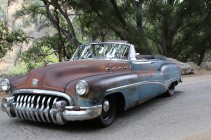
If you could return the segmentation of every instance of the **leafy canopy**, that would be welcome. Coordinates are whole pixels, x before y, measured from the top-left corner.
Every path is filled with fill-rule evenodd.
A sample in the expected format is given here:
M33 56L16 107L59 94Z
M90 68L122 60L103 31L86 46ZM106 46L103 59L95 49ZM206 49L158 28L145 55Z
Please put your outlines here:
M3 22L0 21L0 58L1 58L5 55L7 51L11 49L12 45L15 43L20 43L27 42L27 39L24 32L21 30L13 31L9 31L9 29L5 26Z

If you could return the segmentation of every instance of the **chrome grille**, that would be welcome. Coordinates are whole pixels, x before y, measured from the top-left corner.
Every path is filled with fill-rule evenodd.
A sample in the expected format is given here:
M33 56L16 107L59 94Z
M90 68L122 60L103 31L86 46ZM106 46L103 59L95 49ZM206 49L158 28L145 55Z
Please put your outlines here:
M17 116L22 119L35 121L44 122L49 122L57 123L53 112L54 112L53 108L52 108L54 103L58 101L65 101L68 106L69 104L68 100L63 97L59 96L52 95L38 94L29 94L23 93L25 94L15 94L14 97L14 101L15 105L14 107L16 116Z

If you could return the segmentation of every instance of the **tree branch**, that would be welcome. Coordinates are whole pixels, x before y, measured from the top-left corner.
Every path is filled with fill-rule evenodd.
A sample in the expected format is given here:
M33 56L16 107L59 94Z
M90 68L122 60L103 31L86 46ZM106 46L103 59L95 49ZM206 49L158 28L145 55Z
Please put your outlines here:
M117 17L120 21L122 23L123 27L126 27L127 29L127 25L125 20L122 16L118 8L117 4L115 0L111 0L111 2L115 12L116 12Z
M50 10L50 6L47 0L42 0L45 6L46 11L47 13L47 17L54 27L58 30L57 22L53 15L51 14ZM68 36L72 41L73 36L72 35L69 31L64 29L65 28L60 28L61 32L65 35Z
M177 54L178 56L183 49L187 41L188 43L189 39L193 33L199 30L199 28L202 28L203 26L202 27L203 23L204 23L209 19L210 15L210 13L208 14L207 15L204 19L205 20L203 20L199 23L194 26L191 31L187 33L180 43L175 44L175 48L176 47L178 51L177 50Z
M98 7L94 5L95 3L94 4L92 0L87 0L87 1L91 7L94 12L103 20L104 20L106 25L112 30L122 39L126 39L125 34L127 33L124 33L112 25L111 25L110 21L109 23L105 21L108 21L104 19L102 14L100 13L99 12L97 8L95 7Z
M63 10L61 5L59 5L58 1L55 1L55 5L56 7L65 19L67 23L70 30L72 36L71 37L72 43L76 46L78 46L80 44L76 37L75 31L73 27L72 23L69 18L67 12L66 12Z
M141 31L142 29L143 24L142 13L142 8L143 0L140 0L135 2L136 4L136 21L138 30Z

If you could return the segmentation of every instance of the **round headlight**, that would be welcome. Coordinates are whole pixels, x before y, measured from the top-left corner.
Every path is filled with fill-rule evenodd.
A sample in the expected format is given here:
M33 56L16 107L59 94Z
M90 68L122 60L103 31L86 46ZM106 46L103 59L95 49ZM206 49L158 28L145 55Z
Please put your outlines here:
M2 90L6 91L10 89L10 84L9 79L5 78L4 78L1 83L1 86Z
M75 90L76 88L76 93L80 95L86 95L88 93L89 89L88 83L86 81L82 80L80 80L76 85Z

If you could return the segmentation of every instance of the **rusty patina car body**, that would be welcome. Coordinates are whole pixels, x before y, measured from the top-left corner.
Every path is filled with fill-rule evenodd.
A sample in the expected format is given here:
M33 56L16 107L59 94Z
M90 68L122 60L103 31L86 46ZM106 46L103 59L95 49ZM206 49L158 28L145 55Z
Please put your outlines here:
M64 124L68 121L77 121L95 119L102 126L109 126L114 120L117 110L126 110L136 105L162 94L166 94L167 96L171 96L174 94L175 86L181 81L180 68L166 59L165 57L156 55L156 56L149 55L145 56L136 54L134 46L132 44L120 42L101 42L99 43L93 43L82 45L78 48L70 61L47 65L30 71L28 75L16 78L4 79L2 82L2 88L12 95L3 99L1 107L3 111L7 112L10 117L17 117L28 120L60 124Z

